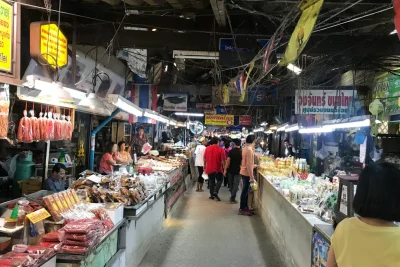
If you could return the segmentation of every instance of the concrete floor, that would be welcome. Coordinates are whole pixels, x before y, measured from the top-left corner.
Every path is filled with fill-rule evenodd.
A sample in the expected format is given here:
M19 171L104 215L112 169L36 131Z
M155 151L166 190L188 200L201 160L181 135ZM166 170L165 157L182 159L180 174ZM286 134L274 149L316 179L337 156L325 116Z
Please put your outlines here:
M141 263L138 267L201 267L205 266L210 267L218 266L241 267L245 266L282 267L283 264L260 217L256 215L250 217L236 215L240 204L232 204L228 203L229 195L228 188L222 187L220 191L221 202L208 199L209 195L205 187L205 192L195 192L194 188L185 194L175 206L170 219L166 220L166 225L156 238Z

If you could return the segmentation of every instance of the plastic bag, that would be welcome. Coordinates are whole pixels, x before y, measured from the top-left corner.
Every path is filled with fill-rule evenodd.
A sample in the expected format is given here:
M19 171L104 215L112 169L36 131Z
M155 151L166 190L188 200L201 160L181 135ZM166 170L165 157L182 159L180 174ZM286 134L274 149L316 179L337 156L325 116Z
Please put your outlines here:
M47 248L53 248L53 250L56 246L57 245L61 243L57 242L41 242L37 244L39 245L38 246L44 247Z
M73 127L72 126L71 118L72 117L68 116L66 117L67 121L67 124L66 122L67 128L67 134L66 138L67 140L71 140L72 138Z
M12 178L14 178L14 175L16 170L16 166L17 160L19 156L18 154L4 162L0 162L1 167L7 172L9 177Z
M101 221L92 219L82 219L84 220L80 220L73 222L69 223L62 228L66 233L71 234L87 234L92 231L97 230L98 230L102 227L104 227Z
M65 234L64 239L65 240L80 241L80 242L87 241L94 238L96 236L100 236L102 233L99 231L91 231L90 233L86 234Z
M149 143L145 143L142 148L141 153L146 154L150 151L152 147Z
M42 236L42 242L58 242L62 241L64 237L64 233L62 232L51 232Z
M61 247L61 251L63 251L65 253L79 254L83 254L88 251L88 248L86 247L74 246L64 245Z
M209 179L208 174L207 174L203 172L202 177L204 180L208 180Z
M18 129L17 135L17 139L19 142L23 142L28 143L32 142L32 131L31 122L30 118L27 117L28 113L27 110L24 110L23 113L23 118L21 118Z
M63 241L63 244L71 246L76 246L89 248L96 244L97 244L98 241L100 236L98 235L96 235L92 237L92 238L85 241L79 241L71 240L67 239Z
M31 119L32 129L32 137L33 141L39 141L41 137L40 136L40 128L38 119L35 117L34 110L30 110L29 113L31 116L30 121Z
M47 114L46 127L46 140L54 140L54 123L53 114L52 112L48 112Z
M258 184L256 180L254 180L250 183L250 187L251 191L255 192L255 191L259 190L259 188Z

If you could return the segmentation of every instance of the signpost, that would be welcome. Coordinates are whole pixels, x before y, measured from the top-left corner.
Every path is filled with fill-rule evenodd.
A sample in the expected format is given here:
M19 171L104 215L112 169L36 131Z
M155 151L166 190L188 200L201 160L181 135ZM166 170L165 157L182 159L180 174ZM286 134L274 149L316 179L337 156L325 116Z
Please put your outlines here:
M205 124L208 125L229 126L234 125L234 115L205 115Z

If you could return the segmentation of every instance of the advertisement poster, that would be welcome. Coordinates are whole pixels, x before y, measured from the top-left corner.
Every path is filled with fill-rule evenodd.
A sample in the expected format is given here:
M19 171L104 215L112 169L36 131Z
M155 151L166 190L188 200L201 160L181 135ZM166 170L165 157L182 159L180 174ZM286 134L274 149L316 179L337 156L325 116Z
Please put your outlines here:
M373 85L373 98L379 98L384 105L385 109L385 113L390 115L394 114L398 114L400 110L398 101L400 96L400 78L399 76L400 70L397 70L394 74L388 73L383 74L375 78Z
M11 72L12 64L12 42L13 20L13 9L12 5L6 2L1 0L0 3L1 10L0 15L1 22L0 26L0 30L2 34L2 37L0 43L0 55L1 53L0 62L0 70L8 72Z
M295 114L348 114L352 106L353 98L353 93L355 99L357 96L357 92L350 90L296 90L295 99Z
M315 231L313 235L312 244L312 262L311 267L326 267L328 255L328 250L329 252L330 245L319 233Z
M239 125L244 126L251 126L252 124L252 116L250 115L242 115L244 116L239 116Z
M226 126L230 126L234 124L234 115L205 115L205 124L208 125L213 125Z
M188 95L185 93L166 93L168 94L164 94L164 103L163 107L164 111L172 111L183 112L187 111Z

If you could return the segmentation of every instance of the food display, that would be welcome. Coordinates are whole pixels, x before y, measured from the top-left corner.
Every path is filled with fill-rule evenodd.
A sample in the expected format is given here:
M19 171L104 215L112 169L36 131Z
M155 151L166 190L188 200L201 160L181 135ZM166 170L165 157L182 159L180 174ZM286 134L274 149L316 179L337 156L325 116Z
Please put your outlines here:
M7 85L3 85L3 88L0 89L0 139L5 139L7 138L8 130L8 125L9 105L10 104L9 97L9 86Z
M53 109L46 109L46 113L40 112L39 117L35 117L34 110L30 110L28 117L27 105L23 113L23 118L20 120L17 133L17 139L19 142L30 143L34 141L45 141L70 140L72 136L73 127L70 116L66 116L65 114L53 113Z

